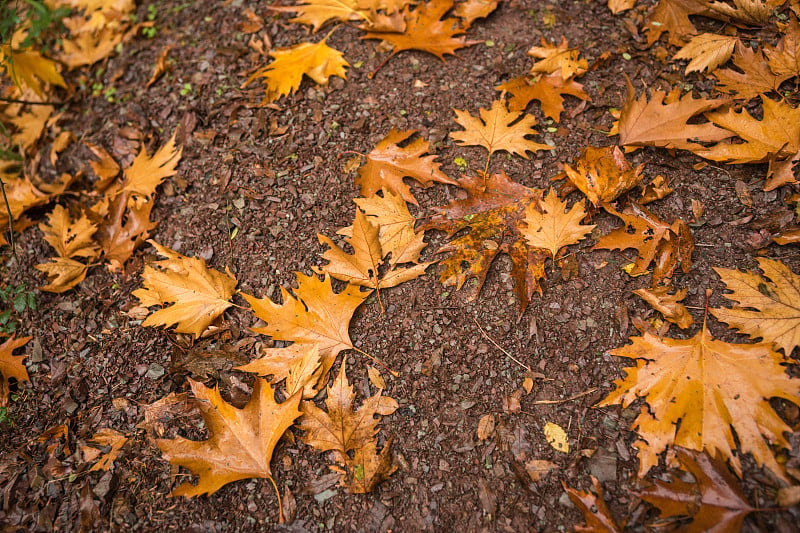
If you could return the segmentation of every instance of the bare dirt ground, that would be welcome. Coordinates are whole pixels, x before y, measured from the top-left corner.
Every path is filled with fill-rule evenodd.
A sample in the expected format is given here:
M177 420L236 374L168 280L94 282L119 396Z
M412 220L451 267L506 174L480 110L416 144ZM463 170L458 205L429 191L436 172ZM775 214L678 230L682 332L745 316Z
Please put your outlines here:
M371 80L368 75L386 56L350 26L337 29L329 40L356 67L324 88L305 81L299 92L280 101L278 109L253 107L262 98L258 88L238 89L248 74L268 60L251 49L237 26L246 19L240 2L158 2L155 38L136 38L83 81L117 89L114 103L83 89L63 114L62 127L114 154L129 154L127 132L140 130L151 153L176 130L185 150L176 176L164 185L155 209L155 240L186 255L199 255L220 270L230 266L244 292L277 297L279 286L292 286L295 272L321 264L317 232L330 236L354 218L355 176L342 169L351 152L367 153L393 128L414 129L431 142L446 174L456 179L462 174L454 159L462 156L473 169L483 168L484 150L454 146L446 134L455 129L453 107L475 112L497 98L496 85L527 72L532 62L525 52L543 37L556 42L563 36L592 63L607 51L611 58L581 78L592 101L575 113L580 101L569 98L563 123L550 124L533 105L543 141L556 147L526 159L497 155L491 165L526 186L543 188L587 147L614 143L605 134L624 98L624 72L640 85L668 88L683 74L673 65L658 62L623 16L613 17L603 1L509 1L471 29L467 38L482 41L443 63L431 55L409 51L391 59ZM587 488L590 472L602 481L612 510L640 525L653 512L635 497L637 463L630 425L639 409L591 408L610 391L626 362L606 354L636 333L630 319L654 313L632 290L649 285L649 278L631 278L619 267L631 261L627 253L588 250L618 222L608 214L597 214L595 235L576 248L577 274L565 275L550 266L542 295L519 317L506 257L496 262L477 301L440 283L436 265L424 277L384 292L384 315L373 297L357 311L350 330L354 343L402 373L387 380L386 394L398 400L401 408L382 422L382 440L392 434L401 469L369 495L351 495L336 485L325 457L296 439L280 443L273 458L273 473L280 490L290 489L297 501L296 520L285 531L563 531L583 521L560 485ZM125 313L137 303L131 292L140 286L142 266L155 252L145 245L120 275L96 267L74 291L59 295L37 292L38 310L26 312L19 332L33 336L26 361L32 382L20 385L0 434L4 530L138 530L229 531L278 530L276 494L268 480L236 481L210 497L170 498L167 494L189 473L174 471L142 428L140 407L173 392L185 392L191 371L175 357L178 336L162 329L144 328ZM686 302L696 321L702 321L706 287L714 289L711 305L722 306L722 286L712 267L755 269L754 235L782 210L785 191L761 192L764 167L709 166L693 171L699 157L646 148L628 156L650 176L665 175L676 192L651 207L663 219L692 219L691 200L705 204L704 218L692 224L697 247L691 272L676 274L676 285L690 289ZM133 436L110 472L88 472L73 463L75 444L107 426ZM44 282L34 267L50 255L35 225L18 236L19 266L6 257L2 277L36 287ZM234 346L241 362L255 358L256 342L271 342L250 332L253 316L238 308L225 314L226 335L206 341L209 350ZM308 40L307 30L254 4L275 47ZM771 507L776 480L746 460L743 487L754 506ZM249 395L250 377L227 366L210 369L228 399L240 406ZM37 437L48 428L67 423L71 429L70 448L58 455L58 469ZM793 530L797 513L752 514L744 527L757 531ZM421 218L456 195L457 188L415 189ZM374 393L365 373L368 361L351 352L347 371L361 399ZM521 399L520 412L504 411L504 398L519 390L527 372L515 359L544 376ZM529 459L553 460L559 467L537 484L526 478L522 465ZM572 450L567 454L552 449L542 432L547 421L566 429ZM149 89L144 88L160 51L169 44L173 63L167 75ZM171 423L166 434L202 438L197 417L186 416ZM481 442L475 434L479 418L494 412L499 436ZM797 249L769 246L770 255L800 271ZM86 168L89 151L76 142L65 154L73 168ZM754 207L742 206L733 189L737 179L750 185ZM799 410L775 405L791 426L800 423ZM442 233L429 232L429 255L447 240ZM713 320L711 332L729 341L737 337ZM735 222L752 214L750 224ZM552 404L536 402L577 398Z

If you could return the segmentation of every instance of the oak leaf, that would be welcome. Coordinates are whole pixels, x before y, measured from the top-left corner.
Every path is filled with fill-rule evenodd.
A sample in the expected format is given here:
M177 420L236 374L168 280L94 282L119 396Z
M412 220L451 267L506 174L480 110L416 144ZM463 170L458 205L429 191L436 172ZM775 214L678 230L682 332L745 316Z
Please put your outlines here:
M770 70L780 77L784 76L791 77L800 76L800 22L796 16L792 16L782 29L783 36L775 47L769 46L765 46L765 52Z
M603 491L601 483L593 476L591 476L592 484L596 494L593 494L589 491L581 491L568 487L564 481L560 482L572 502L584 516L585 525L575 526L574 531L581 533L622 533L624 528L617 524L604 499Z
M660 0L657 6L648 16L645 27L648 46L656 42L665 31L669 33L668 43L672 45L681 46L686 42L686 38L698 32L688 16L695 15L707 15L709 12L706 0Z
M674 289L670 286L659 286L648 289L644 288L633 290L634 294L638 295L649 304L657 311L663 315L664 319L677 325L682 329L686 329L695 323L686 306L680 303L685 297L688 291L684 289L677 290L674 295L669 293Z
M734 36L704 33L694 37L682 48L676 53L673 59L686 59L690 61L686 68L685 73L706 71L711 72L729 60L739 39Z
M57 257L53 258L47 263L35 265L36 269L46 273L51 283L40 289L50 292L59 293L67 291L79 283L85 278L89 265L73 259L82 258L90 262L99 255L99 249L93 238L97 228L84 213L78 220L73 221L68 211L62 205L57 205L49 215L47 224L43 223L38 226L44 235L44 239L55 249Z
M378 227L378 236L381 248L385 254L390 254L389 262L390 266L405 263L419 263L421 251L428 245L424 241L424 232L415 232L416 219L409 211L406 203L401 196L384 189L383 196L376 195L366 198L355 198L354 201L372 223ZM349 228L344 228L337 233L349 237Z
M713 72L718 82L716 88L719 92L730 93L735 93L737 99L749 100L761 94L778 90L782 82L789 78L785 75L781 76L774 73L769 67L761 50L754 50L740 43L736 45L733 57L733 64L739 70L729 69L721 69Z
M10 388L9 379L13 378L18 382L30 381L27 370L22 361L28 356L26 355L14 356L13 352L17 349L25 345L32 337L29 336L17 338L13 335L0 345L0 407L7 407L10 395Z
M515 78L496 87L497 90L508 92L511 96L508 102L508 109L513 112L518 111L524 111L532 100L539 100L544 115L560 123L560 117L564 109L564 95L570 95L582 100L591 101L589 95L585 92L584 87L573 79L564 80L560 74L550 74L533 79L526 77Z
M366 157L366 163L359 169L356 181L362 196L371 197L383 188L402 197L405 201L417 205L417 201L403 180L407 177L414 179L422 188L428 188L435 182L450 184L456 183L441 171L435 155L423 156L430 151L430 144L422 138L417 138L404 146L399 146L413 135L415 130L404 131L393 129L375 147Z
M67 89L67 85L59 70L58 64L53 61L42 56L39 52L32 49L12 50L10 44L0 46L0 67L5 70L9 77L15 85L27 87L40 97L45 96L46 85L56 85Z
M562 36L561 42L557 45L553 44L542 37L541 42L541 46L534 46L528 50L527 55L536 59L540 59L540 61L535 62L531 69L532 74L540 73L546 75L553 74L558 72L563 80L567 80L575 76L580 76L585 73L588 67L588 62L584 59L579 59L580 53L578 49L570 49L567 40Z
M498 0L466 0L456 4L453 10L453 14L457 17L463 20L463 24L465 28L469 28L476 19L488 17L491 13L495 11L498 5Z
M347 380L345 359L337 376L328 388L325 403L327 411L319 408L313 402L307 401L301 403L300 408L303 414L299 427L307 433L303 441L320 451L332 451L336 462L345 466L346 471L343 476L343 482L354 492L368 492L382 480L388 478L396 469L391 460L391 441L386 443L380 455L376 453L377 417L392 414L399 406L393 398L382 396L380 392L364 401L360 409L354 410L355 392ZM355 483L360 477L361 483Z
M252 396L243 409L237 409L223 400L218 390L205 387L202 383L188 379L197 404L210 433L210 439L203 441L194 441L179 437L172 439L160 439L156 441L165 458L175 465L184 467L199 475L199 482L196 486L185 482L171 492L171 496L193 496L213 493L226 484L239 480L251 478L272 478L270 463L275 446L286 431L301 414L298 408L301 394L295 394L279 404L275 402L273 390L265 380L255 378Z
M153 262L146 266L142 275L144 287L133 291L143 307L172 304L149 315L142 324L143 326L176 325L175 331L179 333L191 333L197 338L204 332L206 328L228 308L233 305L230 301L234 293L237 282L229 270L225 274L207 267L203 259L184 256L151 240L148 242L166 259Z
M303 390L302 398L307 399L315 397L320 389L319 381L326 377L320 356L319 346L313 344L296 343L280 348L262 348L259 358L235 369L253 373L263 377L272 376L269 383L276 384L284 380L287 395L292 395L299 390Z
M393 47L392 55L407 50L417 50L427 52L437 56L443 61L446 54L454 55L457 49L475 44L481 41L467 41L464 36L457 37L466 31L457 18L440 19L454 6L453 0L438 0L431 2L425 2L417 6L413 11L406 7L402 11L406 24L405 31L401 33L381 32L368 32L361 39L381 39L390 43Z
M459 181L459 186L466 190L468 197L450 202L447 206L439 207L431 219L422 229L438 229L452 236L468 229L467 233L456 237L436 253L450 253L440 262L443 267L440 277L442 284L460 289L469 278L477 278L471 298L477 297L495 258L499 253L508 253L512 262L512 275L515 281L515 291L519 300L519 313L524 312L534 292L542 292L538 281L545 276L544 264L547 256L545 252L529 245L522 235L525 212L529 205L539 203L543 191L526 187L513 181L504 173L490 175L487 180L482 176L469 176Z
M567 205L565 201L561 201L552 188L540 205L530 204L526 208L524 221L526 225L521 231L522 235L532 247L549 251L554 262L560 250L564 247L578 242L586 237L597 225L586 225L580 224L587 214L582 203L575 203L569 211L565 211Z
M265 96L261 103L262 106L274 101L297 90L300 86L303 76L307 76L319 84L326 84L331 76L337 76L346 79L346 73L345 69L349 64L343 57L342 53L328 46L326 38L316 43L302 43L286 48L281 48L270 52L273 61L250 76L242 86L246 86L260 78L264 78L266 87Z
M449 136L462 146L481 146L489 150L489 155L501 150L528 158L527 151L550 150L554 147L526 139L526 135L534 135L539 133L532 127L536 124L536 119L531 115L518 112L510 112L504 102L500 100L495 100L490 109L480 108L480 118L473 117L466 111L455 109L456 122L463 127L465 131L450 132Z
M677 458L683 468L670 474L670 482L655 480L654 485L638 492L639 497L658 508L662 519L677 519L683 517L690 517L692 521L685 526L685 531L708 532L722 533L727 531L738 532L746 515L755 510L749 504L737 480L730 472L724 462L711 458L708 454L677 448ZM695 480L690 483L684 480L685 472L690 473Z
M88 441L101 447L99 448L83 444L80 448L84 461L89 462L97 461L88 471L108 471L114 464L122 448L129 439L122 433L110 428L102 428L95 433ZM106 452L100 448L107 448Z
M776 343L788 357L800 344L800 277L782 262L765 258L758 258L759 267L764 273L764 277L752 272L743 272L733 269L714 268L728 289L733 292L722 295L736 304L734 308L715 308L710 310L715 317L755 339L761 337L764 341Z
M617 129L611 131L620 135L620 146L654 146L668 148L693 149L703 149L702 145L692 141L714 142L733 136L730 132L711 123L689 124L688 121L700 114L728 103L725 99L711 100L703 98L695 99L688 93L678 100L678 93L674 91L668 95L661 91L652 90L649 102L644 92L637 100L632 83L626 77L627 89L627 98L621 110Z
M252 328L254 332L270 336L275 340L294 342L299 350L304 345L314 345L318 347L323 369L323 376L328 373L336 357L341 351L355 348L349 336L349 323L355 311L371 293L361 291L358 286L348 285L341 293L334 293L331 284L331 279L328 275L322 280L313 275L310 276L297 272L298 286L292 293L281 286L282 304L276 304L268 298L260 299L242 292L243 297L247 300L256 316L266 322L265 326Z
M751 453L758 464L766 466L779 476L784 477L783 469L773 455L768 442L785 448L789 445L783 434L791 429L772 409L768 399L776 396L797 403L800 392L800 381L786 375L784 365L789 359L772 349L769 343L749 344L731 344L713 338L704 323L701 331L689 339L660 338L646 332L640 337L631 337L632 344L608 352L614 355L638 360L636 367L625 368L626 378L615 381L616 388L598 406L621 404L626 407L641 396L650 407L643 408L632 426L642 440L633 445L639 450L640 478L658 463L658 455L669 447L678 446L698 451L708 450L729 460L738 474L742 470L738 459L732 449L738 441L740 453Z
M763 162L768 160L771 155L781 158L791 157L800 150L800 108L795 108L784 102L778 102L762 96L763 108L763 120L758 120L745 110L738 112L730 108L706 113L706 117L714 123L734 133L745 142L740 143L722 142L708 148L698 147L691 151L707 159L738 164Z
M679 219L671 224L667 224L645 208L632 203L630 207L620 213L607 204L605 207L607 211L623 220L623 226L600 238L594 249L617 249L624 250L630 248L636 249L638 254L634 266L628 274L634 276L646 274L651 261L656 263L653 275L654 282L670 278L679 263L684 273L688 272L691 266L694 243L690 228L683 220Z
M565 174L568 180L583 193L594 206L612 202L621 195L642 182L645 177L642 173L643 165L634 167L626 159L622 151L616 146L610 146L599 148L590 146L583 149L581 156L575 164L575 169L564 163Z

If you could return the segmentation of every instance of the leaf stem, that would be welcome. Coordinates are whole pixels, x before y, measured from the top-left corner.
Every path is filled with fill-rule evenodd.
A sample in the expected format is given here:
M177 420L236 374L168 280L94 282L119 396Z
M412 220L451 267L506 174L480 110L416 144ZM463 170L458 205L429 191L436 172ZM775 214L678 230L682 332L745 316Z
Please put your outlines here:
M266 478L269 479L272 484L275 491L278 503L279 511L279 523L284 524L284 518L282 506L281 497L277 485L271 475Z
M19 266L19 260L16 254L15 243L14 239L13 218L5 188L4 180L0 177L0 190L2 190L2 194L7 212L8 217L9 239L9 243L11 247L12 255Z
M473 320L480 331L492 344L502 352L510 359L525 369L529 372L531 372L531 368L521 362L517 359L513 357L510 353L503 348L488 335L480 325L477 320L473 316Z
M353 345L352 349L363 355L367 357L374 362L382 367L395 377L399 377L400 373L391 369L384 363L380 360L366 352Z

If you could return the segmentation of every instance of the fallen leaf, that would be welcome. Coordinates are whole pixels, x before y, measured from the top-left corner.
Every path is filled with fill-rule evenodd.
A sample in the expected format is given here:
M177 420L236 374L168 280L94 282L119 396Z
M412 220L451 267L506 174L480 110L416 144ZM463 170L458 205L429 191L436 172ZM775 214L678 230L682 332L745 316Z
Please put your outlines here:
M424 232L415 232L416 219L409 211L406 203L401 196L384 189L383 196L374 195L368 198L355 198L354 201L365 214L370 222L378 227L378 236L380 245L384 254L390 254L389 262L391 266L404 263L419 263L420 253L428 245L424 241ZM350 228L344 228L337 233L346 236L350 235Z
M140 247L150 235L150 231L156 227L157 223L151 221L150 216L154 203L154 199L146 200L130 200L131 195L126 192L113 196L110 202L105 198L93 207L88 214L97 227L95 238L102 249L110 271L120 271L136 249Z
M430 151L430 145L425 139L417 138L401 148L400 144L405 142L417 132L413 130L402 131L393 129L375 147L366 157L366 163L359 169L356 181L362 196L371 197L383 189L401 197L407 202L417 205L418 203L412 194L408 185L403 182L404 178L413 178L422 188L428 188L435 182L450 184L457 184L440 170L440 163L435 163L436 155L422 156Z
M61 131L53 141L50 153L50 164L55 167L57 162L59 153L66 149L74 139L74 134L70 131Z
M21 147L26 152L31 150L37 143L44 132L54 110L53 106L45 105L36 105L30 112L20 113L15 116L10 118L10 122L20 131L12 135L12 141Z
M721 1L708 2L709 13L707 15L720 20L749 25L762 25L768 22L774 11L780 8L785 2L785 0L734 0L734 6Z
M591 476L592 482L596 495L588 491L579 491L569 487L562 481L562 486L567 493L573 504L580 510L584 517L586 524L585 526L575 526L574 531L582 533L622 533L624 529L624 523L623 527L619 526L607 506L604 499L602 486L595 476Z
M643 164L634 168L626 159L622 151L616 146L611 146L599 148L589 146L583 149L581 156L575 164L575 169L564 163L564 169L568 180L584 194L594 206L612 202L621 195L642 182L644 178L642 172Z
M566 211L567 203L561 200L552 188L544 199L539 203L541 211L532 203L526 208L524 221L526 226L522 228L521 233L530 246L549 251L554 262L558 254L564 247L578 242L586 237L597 226L580 224L587 215L582 202L573 204L572 208Z
M633 445L638 448L640 461L639 476L643 477L658 461L658 455L669 447L678 446L697 451L706 450L715 455L719 453L740 473L741 466L732 449L738 441L740 453L751 453L759 466L766 466L781 478L785 477L784 471L774 457L770 443L786 449L788 442L783 434L791 429L772 409L768 399L777 397L796 403L800 392L800 381L786 376L784 364L788 362L786 357L774 351L768 343L750 344L731 344L713 338L704 323L701 331L689 339L660 338L649 333L631 338L632 344L612 350L609 354L638 360L637 366L626 368L626 378L615 381L616 388L598 406L622 404L625 408L638 398L644 398L650 408L644 406L632 425L642 439Z
M453 14L462 20L464 28L469 28L476 19L488 17L498 7L498 0L466 0L456 4L453 10Z
M770 70L775 73L778 77L793 77L800 76L800 23L797 16L792 16L788 22L781 28L782 32L782 37L775 47L768 45L765 46L765 52Z
M13 378L18 382L30 381L27 370L22 361L28 356L26 355L14 356L13 352L17 349L25 345L32 337L29 336L17 338L13 335L0 345L0 407L7 407L10 395L10 386L9 379Z
M752 272L743 272L733 269L714 268L731 293L723 293L724 297L736 304L733 308L714 308L710 310L715 317L754 339L761 338L765 341L775 343L788 357L800 344L800 277L782 262L765 258L757 258L759 267L764 273L764 277Z
M175 331L179 333L192 333L197 339L210 324L232 305L231 300L238 282L228 270L226 274L207 267L203 259L184 256L151 240L149 242L164 259L153 262L146 266L142 275L143 287L132 292L144 307L172 304L149 315L142 324L143 326L176 325Z
M159 54L153 72L150 77L146 84L146 88L148 88L154 84L167 70L168 66L167 63L167 59L171 46L165 46Z
M171 496L183 496L190 497L205 494L212 494L224 485L238 480L252 478L272 478L270 463L275 446L286 431L302 413L298 409L301 394L296 394L279 404L275 402L273 390L266 381L256 377L250 400L243 409L237 409L223 400L216 388L212 389L192 380L188 380L200 411L211 435L206 441L194 441L179 437L172 439L159 439L155 442L161 450L164 457L174 465L187 468L199 477L199 484L183 483L171 492Z
M90 160L89 164L99 179L93 188L98 192L104 192L120 172L120 167L111 155L102 147L86 142L86 145L99 160Z
M58 255L47 263L35 265L36 269L46 273L49 279L50 283L40 289L50 292L59 293L67 291L79 283L85 278L89 266L72 258L82 258L90 262L99 256L99 248L92 238L97 228L84 213L78 220L73 221L68 211L62 205L57 205L49 215L47 224L41 223L38 228L44 233L44 238L55 250Z
M114 194L120 194L129 193L129 203L141 204L152 200L158 186L167 178L175 175L177 166L182 156L182 147L176 147L175 141L177 130L169 140L150 157L143 146L131 165L123 171L123 182L117 186L111 186L105 194L112 199Z
M477 435L480 441L484 441L488 439L494 432L495 426L495 419L494 415L490 413L482 416L478 423L477 431Z
M260 78L264 78L266 92L261 104L263 106L295 91L299 88L304 74L319 84L326 84L331 76L337 76L346 79L345 68L351 65L344 59L342 53L328 46L325 38L317 43L302 43L286 48L281 48L270 52L273 61L250 76L243 85L243 87Z
M657 311L663 315L664 319L677 325L682 329L686 329L694 324L694 320L686 307L680 303L685 297L688 291L687 289L676 290L675 294L669 294L675 289L671 286L659 286L650 289L644 288L632 291L639 296L652 306Z
M648 16L645 26L648 46L652 45L665 32L669 33L668 43L672 45L681 46L686 42L686 38L698 32L688 16L695 15L703 15L708 14L707 2L703 0L660 0L657 6Z
M511 154L515 154L527 159L526 151L535 152L541 150L552 150L552 146L534 142L526 138L527 135L534 135L539 133L532 127L537 123L535 117L524 113L516 112L509 112L504 102L496 99L489 110L480 108L480 118L473 117L466 111L455 109L457 123L467 131L450 132L449 136L462 146L481 146L487 149L490 155L497 151L504 150Z
M114 464L117 459L122 448L127 443L128 439L124 434L109 428L102 428L95 433L89 441L90 442L98 445L102 448L108 448L107 452L100 449L86 445L80 447L84 460L87 462L97 461L88 471L108 471Z
M172 392L165 396L150 404L144 404L139 407L143 415L143 420L137 424L137 428L154 433L159 437L163 437L168 426L175 419L189 416L195 412L194 406L190 401L188 393L179 393Z
M531 480L535 483L537 483L549 474L554 469L558 468L558 465L550 461L533 459L525 463L525 469Z
M386 389L386 383L383 377L378 369L370 365L367 370L368 370L368 376L371 384L376 388L380 390Z
M4 69L11 80L16 85L30 88L35 94L41 98L45 96L49 85L55 85L64 88L68 87L66 82L60 73L58 63L44 57L37 51L31 48L11 50L11 44L3 44L0 48L0 66Z
M285 11L299 13L296 17L291 19L290 22L311 25L313 33L317 31L329 21L333 20L344 22L362 20L369 20L368 11L360 6L359 0L302 0L302 2L292 6L270 6L271 11Z
M684 525L685 531L714 532L740 531L745 516L755 510L749 504L737 480L730 472L724 462L711 458L708 454L677 448L677 458L682 468L671 473L669 482L655 480L654 485L639 492L639 497L658 508L662 520L690 517L692 523ZM685 481L685 472L690 473L694 479L692 483Z
M636 0L608 0L607 5L613 14L617 14L624 11L628 10L634 7L636 3Z
M531 69L532 74L540 73L546 75L552 74L558 72L563 80L565 81L575 76L580 76L585 73L588 68L588 64L586 59L579 59L580 53L578 49L570 49L567 40L562 36L561 42L557 46L542 37L541 42L541 46L534 46L528 50L527 55L540 60L534 63Z
M570 448L568 438L566 433L562 427L552 422L547 422L544 426L543 430L546 438L551 447L560 452L565 453L569 453Z
M718 81L716 88L719 92L734 93L738 99L749 100L765 93L778 90L782 82L786 80L789 76L778 76L770 69L761 50L754 50L741 43L737 43L733 57L733 63L737 70L731 69L723 69L715 71L714 75Z
M285 379L287 394L291 395L302 387L304 400L315 397L321 388L320 380L326 377L327 370L322 367L319 345L311 344L296 343L282 348L264 348L261 352L261 357L236 368L236 370L251 372L263 377L272 376L270 380L271 384L277 384Z
M467 176L457 184L467 191L467 198L454 200L447 205L437 209L423 230L435 229L446 232L450 236L460 234L436 253L449 253L439 262L443 267L440 277L442 284L460 289L469 278L476 278L471 298L477 297L493 262L499 253L507 253L512 261L512 273L515 283L515 291L519 300L519 312L523 313L535 291L540 292L539 280L545 277L544 263L547 256L544 252L530 246L522 235L525 211L532 202L538 205L543 191L526 187L513 181L504 173L492 175L487 179L477 176ZM461 235L462 231L468 229L468 233Z
M513 112L518 111L524 111L532 100L539 100L544 115L560 123L560 117L564 109L564 95L569 95L585 101L591 101L589 95L585 92L584 87L573 79L564 80L559 73L541 76L536 79L525 77L515 78L496 87L497 90L506 91L512 95L508 102L508 109Z
M704 33L693 37L683 48L676 53L673 59L686 59L690 60L685 70L685 75L694 72L711 72L729 60L739 39L735 36Z
M658 175L648 184L643 188L641 197L639 201L639 205L645 205L664 198L674 191L669 185L666 179L662 175Z

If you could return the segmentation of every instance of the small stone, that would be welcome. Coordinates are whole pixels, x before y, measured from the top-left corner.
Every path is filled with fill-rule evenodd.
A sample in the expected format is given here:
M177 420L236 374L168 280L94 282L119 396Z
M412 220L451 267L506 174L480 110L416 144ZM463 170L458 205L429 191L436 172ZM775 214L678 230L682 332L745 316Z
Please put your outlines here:
M146 377L152 380L156 380L162 377L165 373L165 368L161 365L157 363L152 363L149 367L146 373Z

